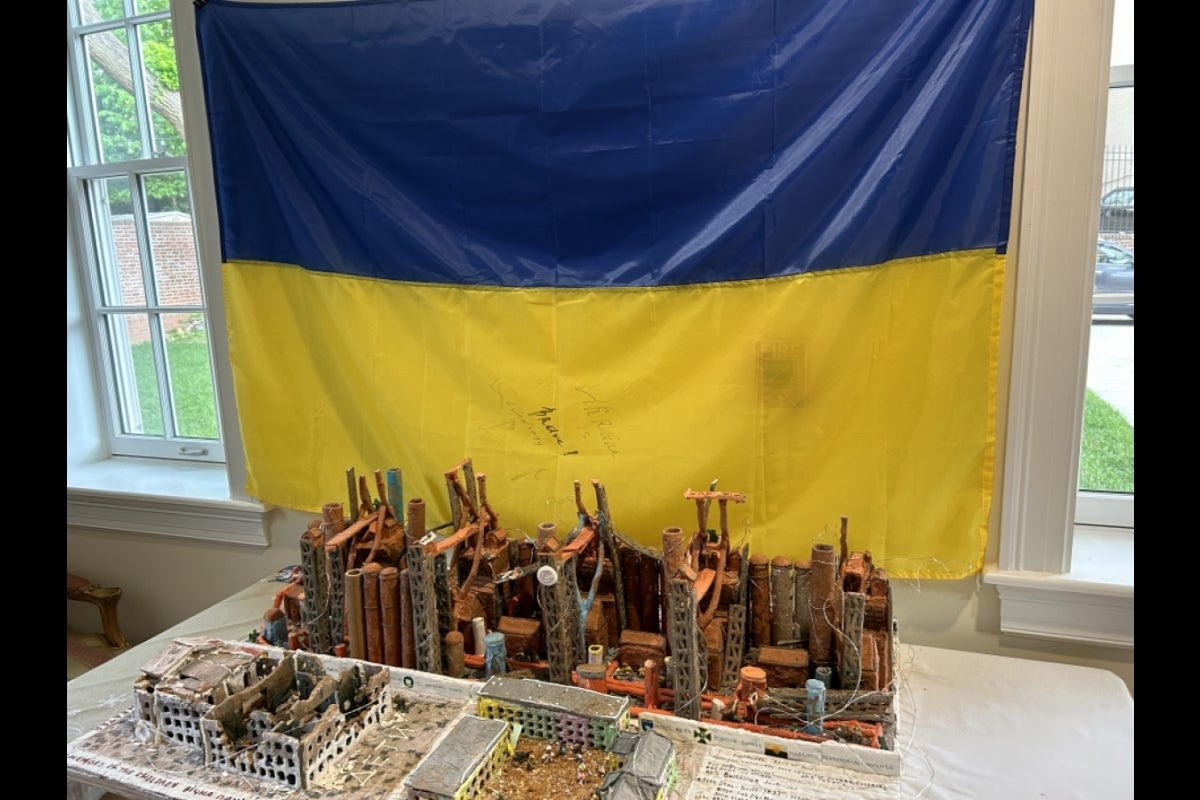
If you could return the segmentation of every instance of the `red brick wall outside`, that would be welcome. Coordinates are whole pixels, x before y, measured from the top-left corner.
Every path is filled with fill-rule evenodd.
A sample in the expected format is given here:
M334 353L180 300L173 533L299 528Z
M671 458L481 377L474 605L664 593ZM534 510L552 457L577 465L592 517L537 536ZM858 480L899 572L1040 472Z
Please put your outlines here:
M154 213L148 218L159 305L202 305L199 270L191 217L179 212ZM134 306L146 304L146 297L143 288L139 250L132 215L121 215L112 218L113 237L121 283L121 303ZM145 342L149 337L148 322L145 314L133 314L126 317L131 344ZM191 314L164 315L164 324L168 334L191 324Z

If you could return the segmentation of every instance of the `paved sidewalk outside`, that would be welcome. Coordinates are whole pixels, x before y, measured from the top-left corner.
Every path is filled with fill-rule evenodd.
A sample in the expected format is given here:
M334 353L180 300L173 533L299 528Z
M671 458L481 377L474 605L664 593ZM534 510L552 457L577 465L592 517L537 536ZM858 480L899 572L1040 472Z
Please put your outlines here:
M1096 317L1092 323L1087 376L1087 386L1120 412L1132 425L1134 421L1134 325L1132 320L1115 317Z

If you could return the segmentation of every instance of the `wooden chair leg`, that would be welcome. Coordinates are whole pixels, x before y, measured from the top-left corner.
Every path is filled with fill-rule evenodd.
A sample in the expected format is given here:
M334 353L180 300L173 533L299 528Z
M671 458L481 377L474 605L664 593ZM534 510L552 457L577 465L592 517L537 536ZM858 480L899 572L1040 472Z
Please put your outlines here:
M120 588L106 589L102 588L97 591L106 593L97 599L96 604L99 610L104 634L106 638L112 646L124 648L129 647L130 643L119 628L117 612L117 604L123 592Z
M68 574L67 587L68 599L91 603L98 608L105 638L112 647L129 648L130 643L119 628L117 605L123 593L123 589L116 587L102 587L83 578Z

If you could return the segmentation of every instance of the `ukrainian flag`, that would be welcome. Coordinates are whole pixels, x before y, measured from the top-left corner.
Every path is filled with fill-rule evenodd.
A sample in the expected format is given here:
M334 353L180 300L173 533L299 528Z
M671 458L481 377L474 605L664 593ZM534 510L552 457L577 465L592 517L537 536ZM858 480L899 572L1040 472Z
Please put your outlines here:
M806 557L814 540L836 540L842 515L848 517L851 542L899 577L962 577L982 567L992 490L998 340L1018 103L1032 0L378 0L288 4L209 0L196 11L218 201L229 340L251 494L273 504L312 511L347 497L344 471L402 470L405 498L424 497L429 525L450 519L443 473L467 457L487 479L489 501L510 534L535 533L540 522L575 525L574 481L604 483L615 528L633 539L659 546L664 527L696 528L695 506L683 494L710 486L748 496L729 510L732 538L770 556Z

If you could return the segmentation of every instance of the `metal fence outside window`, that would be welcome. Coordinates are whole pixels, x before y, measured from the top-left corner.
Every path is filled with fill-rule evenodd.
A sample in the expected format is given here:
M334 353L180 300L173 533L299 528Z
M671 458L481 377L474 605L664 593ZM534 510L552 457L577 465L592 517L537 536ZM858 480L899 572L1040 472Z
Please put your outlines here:
M1102 197L1100 211L1100 234L1106 238L1113 239L1132 238L1134 233L1134 212L1133 197L1134 175L1134 147L1130 145L1110 145L1105 148L1103 167Z

